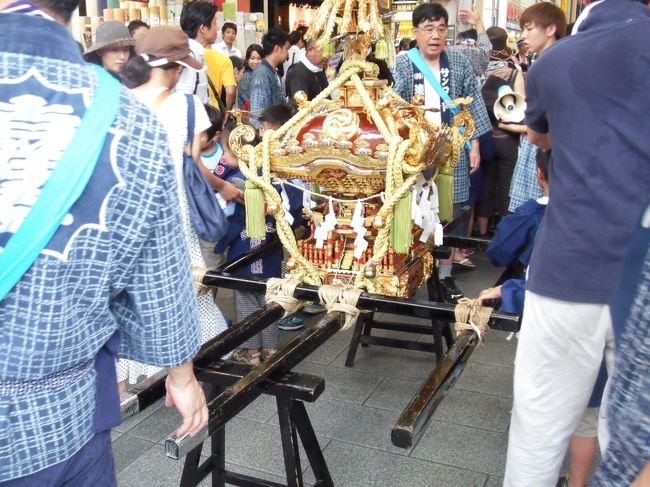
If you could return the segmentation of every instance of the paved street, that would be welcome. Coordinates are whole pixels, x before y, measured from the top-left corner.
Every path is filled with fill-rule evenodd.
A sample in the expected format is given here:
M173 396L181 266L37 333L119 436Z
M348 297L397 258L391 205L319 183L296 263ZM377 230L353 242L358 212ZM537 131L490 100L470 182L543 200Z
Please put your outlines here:
M391 426L434 365L433 354L372 346L360 348L353 368L346 368L344 364L351 333L349 329L333 337L294 370L325 377L326 390L315 403L306 405L335 484L347 487L411 487L422 486L495 487L501 485L505 462L509 413L511 407L513 362L516 340L506 341L507 332L491 332L485 345L474 352L464 372L453 389L443 401L423 438L413 449L405 450L392 446L390 439ZM119 483L122 487L178 487L183 462L166 459L163 449L164 439L179 423L178 414L158 404L118 427L112 435ZM274 398L262 396L229 423L226 430L227 469L280 482L285 482L279 430ZM469 297L476 297L479 291L493 283L501 271L493 269L483 254L472 256L477 269L458 271L457 282ZM219 291L227 315L232 313L229 292ZM305 465L307 482L314 481L311 473ZM394 332L382 332L389 336L399 336ZM292 335L287 332L281 332L284 339ZM405 339L414 335L400 334ZM209 485L207 478L201 485Z

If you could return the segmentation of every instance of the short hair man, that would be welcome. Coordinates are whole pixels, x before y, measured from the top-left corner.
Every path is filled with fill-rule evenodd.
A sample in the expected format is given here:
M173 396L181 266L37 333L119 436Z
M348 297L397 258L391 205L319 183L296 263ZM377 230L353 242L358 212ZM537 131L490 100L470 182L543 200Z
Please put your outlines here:
M410 38L402 38L397 46L396 51L396 55L402 55L406 53L410 48L410 44L411 40Z
M224 55L229 58L233 56L242 58L242 54L240 50L234 46L238 31L236 23L231 22L225 22L222 26L221 30L222 32L222 41L214 44L212 49Z
M260 135L263 135L263 131L268 130L276 130L286 123L293 115L293 110L291 106L287 104L280 104L267 107L262 113L259 118L260 124Z
M514 56L515 62L522 68L522 72L526 72L531 62L531 56L532 55L528 54L529 48L526 40L522 38L517 41L517 45L518 51Z
M217 24L216 19L217 7L211 3L199 0L195 0L184 5L180 17L180 28L188 35L190 48L193 55L201 64L205 65L205 49L214 43L217 35ZM197 95L203 104L209 103L207 73L203 71L199 73L186 69L181 74L180 78L174 90L178 92Z
M415 94L424 95L424 107L440 111L428 111L426 117L437 126L443 123L451 124L453 119L451 112L446 108L440 96L428 78L434 77L441 86L449 88L448 94L451 99L470 96L474 99L469 108L476 122L470 151L462 150L460 160L454 171L454 198L455 214L460 212L469 199L469 175L479 169L480 159L478 137L492 129L485 106L473 69L465 56L456 50L445 50L447 31L448 14L444 7L436 3L427 3L419 6L413 12L413 31L417 45L417 51L411 51L406 55L397 57L394 75L395 82L394 91L407 101L411 101ZM442 263L440 273L443 296L448 302L455 302L464 295L456 286L451 275L452 262L448 260ZM415 64L411 56L419 56L427 73L423 73Z
M298 91L302 91L306 93L309 100L313 100L322 91L328 86L328 80L322 68L322 62L324 58L321 49L316 46L315 40L311 40L307 43L305 52L300 56L299 61L290 68L286 76L286 89L289 100L293 102L293 97Z
M106 134L90 180L64 220L17 283L0 299L0 385L3 458L0 462L0 485L116 485L111 448L110 429L121 422L115 363L118 349L121 356L161 367L170 367L167 382L167 406L176 405L184 420L178 433L196 432L208 421L204 395L193 374L191 360L199 349L200 339L195 298L186 243L182 235L177 190L166 134L154 115L142 107L126 89L114 86L120 96L117 114ZM107 92L97 92L98 75L92 65L85 63L65 26L79 2L72 0L43 0L30 3L0 1L0 66L0 102L3 106L5 144L0 159L0 245L6 251L42 195L41 186L63 167L58 164L88 109Z
M305 51L306 44L305 43L303 30L296 29L289 34L289 40L290 46L288 54L288 59L283 65L283 71L286 81L286 75L288 74L289 68L299 61L300 57Z
M231 59L219 52L209 49L205 49L204 56L207 71L208 91L210 102L214 107L222 109L223 107L227 111L232 109L236 101L238 83L236 79ZM225 90L225 107L221 106L222 95ZM224 117L224 124L228 118L227 112Z
M566 18L564 12L558 7L549 2L543 2L532 5L524 11L520 19L520 25L523 30L523 37L528 47L528 51L538 55L566 34Z
M262 39L262 46L264 57L260 65L253 73L251 84L251 94L250 111L254 116L258 116L269 106L284 103L285 97L283 86L277 72L277 67L287 60L289 47L289 36L287 32L281 29L273 28L268 31ZM259 123L254 117L250 120L256 128L259 127Z
M549 184L554 193L537 236L529 268L523 321L515 360L513 405L504 486L555 485L569 440L584 412L605 350L609 368L612 339L609 303L618 282L627 278L621 272L624 250L633 233L637 219L647 204L650 185L650 143L640 122L650 111L650 98L643 95L650 55L644 45L650 26L650 11L640 3L605 0L593 8L580 25L579 33L554 44L529 68L526 86L527 103L526 120L529 140L543 149L553 148L553 161ZM540 20L523 16L527 34L534 30L545 36L551 35Z

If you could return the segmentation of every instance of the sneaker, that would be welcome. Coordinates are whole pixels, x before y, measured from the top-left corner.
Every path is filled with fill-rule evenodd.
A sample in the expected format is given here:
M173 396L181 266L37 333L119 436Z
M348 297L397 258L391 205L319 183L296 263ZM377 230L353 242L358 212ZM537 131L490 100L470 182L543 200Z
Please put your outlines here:
M456 285L454 280L450 275L440 280L440 286L443 298L447 302L453 304L457 304L458 300L464 297L463 293Z
M321 305L317 303L311 303L307 304L303 309L303 312L311 315L316 314L318 314L326 311L324 306Z
M285 331L294 331L303 328L304 324L302 318L297 317L293 316L295 317L285 318L279 321L278 326L279 329Z

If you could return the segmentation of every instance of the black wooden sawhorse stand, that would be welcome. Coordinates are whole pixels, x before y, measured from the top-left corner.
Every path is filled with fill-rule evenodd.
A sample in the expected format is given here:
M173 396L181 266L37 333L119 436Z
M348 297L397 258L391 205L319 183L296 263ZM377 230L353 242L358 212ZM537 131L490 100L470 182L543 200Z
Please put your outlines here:
M443 336L448 350L452 346L454 339L450 323L433 318L430 318L430 326L417 324L378 321L374 319L374 312L368 311L362 311L355 325L345 364L348 367L352 367L359 346L376 345L417 351L434 352L438 363L443 357L443 348L442 344ZM431 335L434 343L429 343L370 335L373 329L381 329ZM440 303L444 302L442 296L439 284L438 268L434 266L432 275L427 282L428 301Z
M209 457L201 464L202 443L187 455L180 484L181 487L195 487L208 475L212 472L212 487L225 487L226 483L244 487L303 487L304 483L300 460L298 437L299 436L316 480L314 487L333 487L333 483L321 449L303 402L314 402L324 390L324 379L312 375L289 372L276 380L270 380L265 383L265 394L276 396L284 460L287 478L287 485L228 471L225 467L225 427L211 434L211 451ZM233 384L247 374L253 367L230 361L219 361L212 364L197 374L199 380L207 383L211 400L225 388Z

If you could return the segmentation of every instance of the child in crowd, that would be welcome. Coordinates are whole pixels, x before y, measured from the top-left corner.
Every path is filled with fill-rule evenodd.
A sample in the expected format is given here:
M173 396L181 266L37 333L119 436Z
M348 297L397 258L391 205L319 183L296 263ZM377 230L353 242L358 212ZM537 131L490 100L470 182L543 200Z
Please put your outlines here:
M221 111L209 104L204 105L211 126L200 134L200 157L203 164L209 171L212 174L223 180L227 180L219 170L220 164L225 164L224 149L222 141L222 133L221 129L223 122L223 115ZM208 267L212 269L217 268L225 262L223 254L215 254L214 249L217 243L200 239L201 252L205 260ZM229 217L229 209L234 208L234 202L227 201L218 193L215 194L225 215Z
M220 140L221 134L221 129L223 121L223 115L221 111L209 104L204 104L211 126L200 135L201 155L201 159L205 167L214 173L215 170L222 158L224 153Z
M531 199L516 209L514 213L506 217L498 224L496 233L487 251L488 256L494 266L507 266L518 262L523 268L527 267L531 256L536 233L539 228L546 209L549 197L548 176L550 153L540 151L537 158L537 180L544 193L540 199ZM517 278L510 279L499 286L483 290L479 296L479 300L488 300L501 299L501 311L520 315L523 311L525 283L523 276L517 276Z
M228 260L232 260L259 246L263 241L249 238L245 230L246 215L244 206L236 203L233 215L229 217L228 233L217 245L214 251L218 253L227 252ZM234 351L232 358L255 366L275 353L278 339L278 326L271 325L244 343ZM283 249L277 246L276 249L268 253L239 272L240 276L261 278L282 277L281 265L283 258ZM238 291L234 291L236 318L238 322L265 305L265 294ZM264 110L260 117L260 136L267 130L280 128L292 115L291 107L282 104L271 106ZM290 201L290 213L295 217L294 226L300 224L302 209L302 194L297 190L285 185L284 189ZM245 181L245 177L238 169L234 169L226 164L221 164L216 168L223 171L225 179L239 186ZM274 218L266 215L266 239L272 238L277 232Z
M549 198L549 190L548 177L551 152L546 152L539 150L537 154L537 181L543 192L543 196L537 199L531 199L517 208L513 214L506 217L498 224L496 234L487 251L488 256L494 266L507 266L517 262L525 269L529 263L537 231L541 224ZM557 487L581 487L586 485L597 446L597 435L598 413L607 377L605 363L603 359L596 383L581 423L571 438L571 458L570 475L561 477L558 482ZM522 275L505 281L502 285L484 290L479 294L479 300L486 304L501 300L500 311L521 315L524 309L525 287L525 277Z

